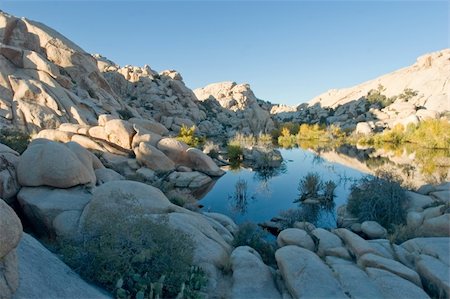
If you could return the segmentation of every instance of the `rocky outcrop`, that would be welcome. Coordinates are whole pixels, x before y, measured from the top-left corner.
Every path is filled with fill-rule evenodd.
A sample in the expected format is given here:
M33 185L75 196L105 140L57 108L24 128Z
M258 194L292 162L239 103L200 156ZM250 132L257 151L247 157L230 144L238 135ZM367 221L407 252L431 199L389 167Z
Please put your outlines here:
M286 286L292 298L354 298L381 297L392 298L408 294L413 298L430 298L430 295L444 297L448 296L449 286L448 280L450 268L448 255L449 245L449 238L418 238L412 239L400 245L391 244L388 240L382 239L368 241L345 229L338 229L331 231L320 229L316 229L302 232L313 236L317 246L312 250L304 248L306 244L290 245L286 244L276 251L276 258L282 280ZM346 251L351 254L341 255Z
M349 88L330 90L295 108L296 111L292 111L292 107L287 108L279 107L273 110L273 117L280 121L286 121L333 124L345 129L355 130L362 134L368 134L375 130L381 130L387 127L391 128L397 124L407 125L411 123L416 124L425 119L437 119L450 110L447 85L450 78L450 48L424 55L418 58L415 64L377 78ZM369 101L368 96L373 90L377 90L383 95L392 100L384 103Z
M13 210L0 198L0 299L10 299L17 289L19 285L19 278L16 248L22 236L22 226L21 222Z
M230 261L232 266L233 274L232 298L237 299L249 298L259 299L266 298L281 299L281 295L276 287L272 273L269 267L264 264L259 254L253 248L246 246L236 247L232 253Z
M19 153L0 143L0 198L3 198L7 203L14 198L14 197L20 189L20 185L17 178L16 171L17 166L19 159Z
M109 294L87 283L83 280L71 269L30 235L24 234L18 246L17 251L19 266L19 286L12 299L43 298L55 299L64 298L112 298Z
M227 133L232 137L238 131L247 134L270 133L274 128L274 124L268 112L262 109L248 84L237 84L234 82L222 82L208 85L208 86L194 90L196 96L208 109L207 114L217 114L216 119L216 124L211 124L216 127L218 125L223 128L231 127L233 129ZM205 125L199 124L199 127L209 127L210 125ZM221 107L226 109L219 109Z

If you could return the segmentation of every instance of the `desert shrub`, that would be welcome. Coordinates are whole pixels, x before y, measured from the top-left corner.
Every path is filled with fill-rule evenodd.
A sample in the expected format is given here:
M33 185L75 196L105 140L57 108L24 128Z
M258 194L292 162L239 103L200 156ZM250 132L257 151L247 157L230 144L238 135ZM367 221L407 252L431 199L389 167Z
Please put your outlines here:
M303 124L301 125L300 126L299 131L297 135L297 139L304 140L321 140L326 139L326 136L324 127L317 124L311 125L307 124Z
M411 124L405 128L400 124L389 130L370 136L361 137L357 142L361 144L378 146L387 143L389 143L395 146L406 143L410 143L419 145L424 148L445 149L450 149L450 123L444 119L435 120L431 119L429 120L424 120L417 125Z
M261 256L265 264L270 265L276 265L276 263L274 255L276 247L273 241L269 241L270 235L256 224L249 222L241 223L233 241L233 247L243 246L247 246L251 247L257 251Z
M87 280L100 285L120 298L128 298L149 297L159 292L162 297L174 297L182 291L187 294L196 294L203 285L192 286L190 282L193 272L192 264L194 243L188 235L170 227L165 218L151 219L130 206L128 217L124 217L124 211L113 213L105 211L102 222L98 220L79 241L60 240L60 252L65 262ZM199 275L197 269L195 275Z
M362 222L368 220L376 221L388 229L395 224L403 224L405 221L405 210L406 196L405 192L402 188L400 179L389 173L383 172L376 177L368 176L363 177L360 181L352 186L347 205L348 210Z
M270 134L259 133L258 137L257 138L257 145L261 147L270 148L273 146L272 137Z
M228 145L238 146L242 148L250 148L257 144L257 139L252 134L248 135L241 133L236 133L234 137L229 140Z
M443 119L435 120L431 119L422 121L413 131L408 134L407 139L409 142L417 144L422 146L426 148L439 148L446 149L450 148L450 121Z
M126 108L124 109L117 110L117 114L118 113L120 118L123 120L128 120L133 117L133 113Z
M287 127L283 127L281 130L280 136L278 138L278 144L284 148L292 148L295 144L295 135L292 135L290 129Z
M187 144L188 145L192 147L198 147L200 140L199 138L195 136L195 132L196 128L195 126L189 127L183 124L181 128L178 136L176 139Z
M22 130L7 128L1 128L0 131L0 143L7 145L7 146L21 154L25 151L31 139L29 135L21 131Z
M370 104L375 104L379 106L380 108L384 108L390 105L394 102L395 98L396 97L389 98L383 94L381 93L385 91L385 89L380 83L377 88L378 89L371 89L367 94L365 97Z
M229 144L227 147L228 157L230 161L230 162L234 163L239 162L242 160L243 151L241 147L239 145L235 145Z
M408 101L414 97L418 95L418 91L410 88L405 88L407 89L404 89L403 93L398 96L398 98L402 99L406 101Z
M320 190L322 186L319 174L317 173L308 173L305 177L301 179L299 183L298 190L300 193L300 197L301 199L305 199L309 197L313 197L317 198L318 196L319 190Z

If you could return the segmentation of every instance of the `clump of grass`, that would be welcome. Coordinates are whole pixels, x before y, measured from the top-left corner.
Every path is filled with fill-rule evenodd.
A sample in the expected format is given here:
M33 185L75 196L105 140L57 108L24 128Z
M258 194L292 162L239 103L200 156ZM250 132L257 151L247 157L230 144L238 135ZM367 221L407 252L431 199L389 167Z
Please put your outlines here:
M26 150L30 142L31 137L27 134L22 131L17 129L7 128L1 128L0 131L0 143L7 145L7 146L21 154Z

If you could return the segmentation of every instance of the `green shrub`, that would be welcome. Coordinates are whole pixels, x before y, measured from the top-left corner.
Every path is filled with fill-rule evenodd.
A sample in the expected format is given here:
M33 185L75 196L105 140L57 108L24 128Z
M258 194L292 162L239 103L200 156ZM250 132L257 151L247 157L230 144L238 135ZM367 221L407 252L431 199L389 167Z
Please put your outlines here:
M406 196L405 192L402 188L400 179L395 177L391 174L385 172L380 173L378 177L367 176L363 178L356 184L352 185L347 206L348 210L362 222L368 220L376 221L384 227L389 229L392 225L405 223L405 210Z
M60 252L65 262L86 279L100 285L120 298L150 297L150 293L160 293L162 297L175 297L181 291L195 295L204 284L196 285L194 290L190 282L192 278L192 264L194 243L188 235L172 228L168 224L166 218L150 219L136 209L130 208L128 216L124 216L124 212L113 213L105 211L102 221L95 221L95 227L91 227L81 240L76 241L60 240ZM194 295L186 298L195 298Z
M321 206L317 204L302 204L301 207L293 208L280 212L279 216L282 229L291 228L294 226L295 222L308 222L317 225L319 218L320 214Z
M195 136L195 132L196 128L195 126L189 127L183 124L181 128L178 136L176 139L187 144L188 145L192 147L198 147L200 143L200 139L199 138Z
M322 186L319 174L317 173L313 173L309 172L305 177L301 179L299 183L298 190L300 192L300 196L301 200L311 197L317 198L318 196L319 190L320 190Z
M230 144L227 146L228 158L232 164L233 163L240 162L242 159L243 152L242 148L238 145L232 145Z
M390 105L395 101L396 97L389 98L383 94L381 93L385 91L385 88L380 84L379 84L377 89L372 89L367 93L366 97L365 97L370 104L375 104L379 106L380 108L384 108Z
M270 234L265 231L257 225L250 222L246 222L239 225L238 231L235 235L233 242L233 247L243 246L247 246L251 247L257 251L261 256L265 264L273 266L276 265L275 257L274 255L276 247L275 243L273 241L269 241Z
M7 146L21 154L25 151L31 139L29 135L21 131L22 130L7 128L1 128L0 131L0 143L7 145Z
M418 95L418 91L410 88L405 88L407 89L404 89L403 93L398 96L401 99L405 100L406 102L413 98L414 97Z

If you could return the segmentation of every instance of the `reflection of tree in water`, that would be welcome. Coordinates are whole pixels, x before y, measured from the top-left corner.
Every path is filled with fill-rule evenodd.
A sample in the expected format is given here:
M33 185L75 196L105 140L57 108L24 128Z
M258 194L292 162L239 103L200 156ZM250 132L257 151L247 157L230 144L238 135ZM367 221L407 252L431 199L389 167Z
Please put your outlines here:
M247 181L241 178L239 178L235 184L235 189L233 194L228 196L233 210L243 215L246 214L247 210L248 202L249 198L248 193L248 186Z
M255 172L254 177L257 181L266 182L270 180L272 178L280 175L286 173L287 169L286 164L282 161L281 165L276 167L268 165L264 165L254 169Z

